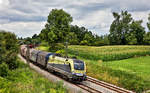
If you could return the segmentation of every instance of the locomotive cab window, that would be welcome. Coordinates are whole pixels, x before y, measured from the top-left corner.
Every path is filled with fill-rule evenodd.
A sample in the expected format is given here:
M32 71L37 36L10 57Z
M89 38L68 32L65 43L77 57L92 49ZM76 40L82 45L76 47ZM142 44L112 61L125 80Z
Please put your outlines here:
M79 60L74 60L74 69L77 70L84 70L84 62Z

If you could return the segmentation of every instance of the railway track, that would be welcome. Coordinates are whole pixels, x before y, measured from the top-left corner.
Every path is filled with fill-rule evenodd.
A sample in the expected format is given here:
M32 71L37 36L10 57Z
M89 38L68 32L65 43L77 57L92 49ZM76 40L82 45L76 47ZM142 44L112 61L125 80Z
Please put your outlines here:
M93 88L88 86L81 83L82 84L76 84L77 87L79 87L84 90L88 91L90 93L102 93L102 92Z
M134 93L132 91L126 90L122 88L109 84L95 79L90 77L87 77L87 81L90 82L94 83L95 84L103 87L118 93Z

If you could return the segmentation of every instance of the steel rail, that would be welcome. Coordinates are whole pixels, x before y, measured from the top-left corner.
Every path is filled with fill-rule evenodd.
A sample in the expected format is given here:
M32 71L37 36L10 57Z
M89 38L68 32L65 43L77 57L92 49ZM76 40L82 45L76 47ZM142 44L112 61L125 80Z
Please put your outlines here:
M76 84L77 87L79 87L84 90L88 91L90 93L103 93L100 91L95 89L81 83L82 84Z
M122 89L118 87L116 87L112 85L99 81L91 78L87 78L87 81L94 83L103 87L114 91L118 93L132 93L130 91L123 89Z

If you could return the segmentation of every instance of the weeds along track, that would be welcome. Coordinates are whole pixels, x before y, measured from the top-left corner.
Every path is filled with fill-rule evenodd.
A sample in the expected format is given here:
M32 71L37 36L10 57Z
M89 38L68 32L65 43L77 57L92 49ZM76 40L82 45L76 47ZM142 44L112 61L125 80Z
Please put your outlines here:
M91 77L87 77L87 81L90 82L95 83L95 84L103 87L118 93L133 93L133 92L119 87L106 83L102 81L97 80Z

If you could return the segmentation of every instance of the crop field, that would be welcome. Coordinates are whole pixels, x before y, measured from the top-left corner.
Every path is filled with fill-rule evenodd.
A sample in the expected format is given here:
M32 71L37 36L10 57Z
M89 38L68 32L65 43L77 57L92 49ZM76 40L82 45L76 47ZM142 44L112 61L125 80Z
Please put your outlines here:
M84 46L72 45L74 46L69 46L69 53L74 55L77 54L81 57L84 58L91 60L98 60L107 61L118 60L130 58L140 56L150 55L150 47L148 46L122 46L118 45L120 46L106 46L98 47L88 46Z
M68 50L69 56L77 56L77 58L86 62L87 70L87 75L109 83L111 83L124 88L140 93L143 91L149 90L150 88L150 55L150 47L148 46L106 46L98 47L88 46L84 46L72 45L71 47L70 45ZM44 46L40 46L39 49L42 50L48 51L48 47Z

